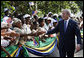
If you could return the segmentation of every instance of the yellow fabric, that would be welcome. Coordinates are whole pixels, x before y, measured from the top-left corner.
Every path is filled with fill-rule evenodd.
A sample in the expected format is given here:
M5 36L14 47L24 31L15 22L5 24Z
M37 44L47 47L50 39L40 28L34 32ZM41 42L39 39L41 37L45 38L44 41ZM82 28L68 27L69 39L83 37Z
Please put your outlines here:
M11 55L11 57L13 57L15 53L19 48L17 48ZM8 57L7 55L6 57Z
M51 44L45 47L41 48L36 48L34 49L43 50L48 48L54 43L55 39ZM25 45L23 46L25 46L29 48L31 48Z
M55 45L55 42L52 47L46 51L38 51L44 53L51 51ZM25 46L28 48L30 47ZM34 50L33 48L32 50Z

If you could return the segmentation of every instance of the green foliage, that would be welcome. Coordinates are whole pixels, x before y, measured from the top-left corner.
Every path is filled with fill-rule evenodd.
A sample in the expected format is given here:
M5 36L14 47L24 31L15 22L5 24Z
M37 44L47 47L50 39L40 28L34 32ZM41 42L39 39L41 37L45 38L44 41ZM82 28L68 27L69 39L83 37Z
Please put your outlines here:
M76 2L81 10L83 11L83 1L76 1Z
M62 9L70 9L72 13L73 12L75 14L79 11L81 10L79 9L83 10L83 2L81 1L1 1L1 16L5 15L4 14L4 8L8 8L9 9L11 14L13 14L14 10L15 11L20 14L22 13L23 14L29 13L31 15L33 10L34 12L36 9L36 2L37 4L37 10L41 11L42 14L47 14L48 12L57 13L59 14L60 13ZM34 2L34 5L32 6L29 5L29 2ZM16 9L14 9L15 6ZM13 8L13 6L14 6L14 7Z
M14 9L15 10L13 6L11 5L11 1L1 1L1 15L3 18L4 14L4 8L8 8L10 13L13 13Z

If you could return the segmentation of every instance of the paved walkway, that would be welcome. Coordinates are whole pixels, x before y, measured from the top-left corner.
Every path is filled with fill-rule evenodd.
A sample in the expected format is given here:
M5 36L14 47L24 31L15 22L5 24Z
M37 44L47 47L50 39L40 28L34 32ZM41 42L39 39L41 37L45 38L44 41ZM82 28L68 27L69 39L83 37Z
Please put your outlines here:
M74 57L83 57L83 49L78 52L74 54Z
M81 43L82 43L80 48L81 50L75 53L74 56L75 57L83 57L83 39L81 39ZM77 39L75 39L75 42L77 46Z

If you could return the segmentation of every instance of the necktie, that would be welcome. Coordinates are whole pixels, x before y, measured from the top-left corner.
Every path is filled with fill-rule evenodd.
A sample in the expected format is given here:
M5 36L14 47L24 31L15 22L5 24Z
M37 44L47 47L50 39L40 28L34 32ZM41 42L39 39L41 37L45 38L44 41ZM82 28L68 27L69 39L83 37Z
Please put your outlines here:
M67 21L64 21L64 32L66 32L66 25Z

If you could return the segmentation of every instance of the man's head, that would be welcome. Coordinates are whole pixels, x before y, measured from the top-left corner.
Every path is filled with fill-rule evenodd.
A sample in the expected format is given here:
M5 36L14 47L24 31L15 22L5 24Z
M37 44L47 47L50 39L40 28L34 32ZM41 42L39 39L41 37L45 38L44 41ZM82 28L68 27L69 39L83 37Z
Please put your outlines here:
M64 9L62 12L62 19L67 20L70 16L70 11L68 9Z

